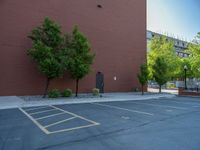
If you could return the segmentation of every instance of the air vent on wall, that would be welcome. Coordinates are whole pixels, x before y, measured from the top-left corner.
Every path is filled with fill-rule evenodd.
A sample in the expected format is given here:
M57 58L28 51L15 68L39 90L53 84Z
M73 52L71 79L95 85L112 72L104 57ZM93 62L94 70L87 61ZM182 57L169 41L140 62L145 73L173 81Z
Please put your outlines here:
M98 8L102 8L102 5L98 4L97 6Z

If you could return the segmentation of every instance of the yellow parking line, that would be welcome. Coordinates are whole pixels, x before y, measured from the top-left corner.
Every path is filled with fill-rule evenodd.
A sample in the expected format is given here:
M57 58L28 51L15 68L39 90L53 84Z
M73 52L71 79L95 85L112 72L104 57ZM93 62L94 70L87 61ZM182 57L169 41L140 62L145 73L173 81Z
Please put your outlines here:
M31 108L28 109L24 108L25 111L29 111L34 110L41 109L49 107L50 106L45 106L43 107Z
M45 126L43 127L47 128L61 123L66 122L73 119L78 118L76 117L70 117L70 118L56 122Z
M36 119L33 117L27 112L21 108L18 109L25 114L33 123L37 126L46 134L50 134L63 132L75 130L83 128L91 127L94 126L99 125L101 124L94 121L88 119L73 113L59 108L54 106L48 106L51 108L55 108L51 110L42 111L34 113L34 114L39 113L55 110L58 110L62 112L60 113L54 114L42 117ZM51 132L46 128L62 123L76 118L78 118L86 121L90 123L89 125L73 127L72 128L68 128L61 130L57 130ZM37 120L38 120L54 116L58 115L61 114L69 114L74 117L71 117L67 119L56 122L53 123L45 126L41 125Z
M97 105L106 107L118 109L131 112L135 113L139 113L140 114L153 116L154 114L146 112L134 110L121 107L111 105L96 103L92 103L90 104Z
M32 113L28 113L31 115L40 114L40 113L49 112L54 110L56 109L50 109L52 110L47 110L36 112Z
M51 133L40 124L31 116L25 111L23 109L19 108L19 110L25 114L33 123L41 129L44 133L49 134Z
M91 120L78 115L73 113L59 108L55 106L50 106L61 111L65 112L74 116L82 119L94 124L100 124L96 122Z
M77 127L71 128L60 130L55 131L51 132L50 133L50 134L57 133L70 131L80 129L86 128L98 125L100 124L98 123L94 124L91 124L83 126L79 126Z
M58 113L46 116L38 118L34 119L36 120L39 120L44 119L55 116L63 114L65 114L65 112L60 112L62 113Z

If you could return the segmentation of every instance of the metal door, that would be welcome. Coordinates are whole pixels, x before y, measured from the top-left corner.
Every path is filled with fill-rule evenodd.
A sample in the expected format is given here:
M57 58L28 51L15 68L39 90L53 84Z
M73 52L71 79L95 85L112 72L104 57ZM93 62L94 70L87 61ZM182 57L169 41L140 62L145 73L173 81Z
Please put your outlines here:
M100 91L100 93L104 93L104 77L103 73L99 72L96 74L96 89L97 87Z

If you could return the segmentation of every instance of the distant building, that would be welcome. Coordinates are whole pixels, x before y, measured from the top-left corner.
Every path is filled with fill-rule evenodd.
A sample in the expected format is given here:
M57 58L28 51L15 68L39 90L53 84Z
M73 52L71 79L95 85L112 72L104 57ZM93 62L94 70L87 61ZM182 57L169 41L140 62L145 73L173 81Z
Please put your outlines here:
M175 46L177 56L182 57L188 57L189 55L189 53L184 51L187 49L188 43L188 42L172 37L168 36L158 33L147 30L147 44L151 41L153 37L158 36L163 36L167 38L169 40L175 41L174 42L174 48ZM147 46L147 51L148 51L150 50Z

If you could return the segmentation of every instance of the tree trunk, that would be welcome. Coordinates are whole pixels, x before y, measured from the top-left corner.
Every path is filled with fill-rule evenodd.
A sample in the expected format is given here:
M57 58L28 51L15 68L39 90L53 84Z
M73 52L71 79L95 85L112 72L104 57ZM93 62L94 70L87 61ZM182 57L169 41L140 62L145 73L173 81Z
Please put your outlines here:
M45 98L47 94L48 90L49 82L50 82L50 78L47 78L46 85L44 92L43 98Z
M144 86L142 84L142 95L144 95Z
M79 79L76 79L76 95L75 95L77 98L78 94L78 89L79 83Z
M161 85L159 85L159 93L161 93Z

